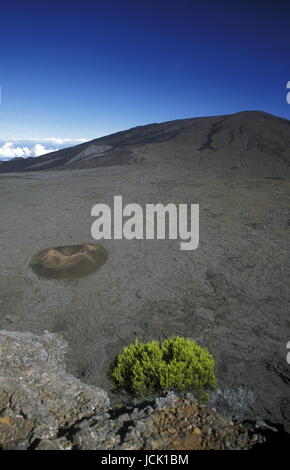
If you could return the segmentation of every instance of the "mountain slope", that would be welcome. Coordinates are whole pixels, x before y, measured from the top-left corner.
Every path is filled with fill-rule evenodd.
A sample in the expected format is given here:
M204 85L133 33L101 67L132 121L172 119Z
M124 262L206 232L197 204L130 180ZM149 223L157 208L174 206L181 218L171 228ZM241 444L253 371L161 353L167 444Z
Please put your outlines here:
M34 171L91 168L138 163L151 160L154 153L165 150L168 157L198 162L203 159L206 164L217 166L224 170L248 169L252 171L265 169L284 172L290 166L290 121L257 111L250 111L230 115L187 119L147 125L134 128L90 141L76 146L47 154L37 158L18 158L0 164L0 172ZM158 162L158 155L152 160Z

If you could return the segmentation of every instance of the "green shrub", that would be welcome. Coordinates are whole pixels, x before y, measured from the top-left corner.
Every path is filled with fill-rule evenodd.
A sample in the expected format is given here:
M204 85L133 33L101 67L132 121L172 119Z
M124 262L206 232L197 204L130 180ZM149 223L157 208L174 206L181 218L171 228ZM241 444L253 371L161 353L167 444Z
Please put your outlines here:
M198 345L192 340L176 336L171 338L166 339L161 343L157 341L153 341L149 343L143 343L137 339L134 343L124 348L122 352L117 356L112 369L112 375L115 387L121 387L128 391L137 395L149 395L153 393L167 390L186 391L190 390L200 392L211 389L215 389L217 384L214 370L215 364L214 357L209 353L207 349Z

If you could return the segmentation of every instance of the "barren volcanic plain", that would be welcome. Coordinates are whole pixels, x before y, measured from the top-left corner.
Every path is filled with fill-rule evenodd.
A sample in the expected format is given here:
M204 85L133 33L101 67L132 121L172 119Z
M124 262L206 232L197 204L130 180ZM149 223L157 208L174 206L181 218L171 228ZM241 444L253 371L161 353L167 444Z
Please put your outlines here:
M109 390L108 368L115 355L137 337L143 340L161 339L177 334L192 338L215 355L219 387L237 387L242 385L255 392L256 400L252 414L274 422L284 423L290 430L290 366L286 362L287 344L290 340L289 289L290 267L289 259L290 237L290 122L265 113L252 111L231 115L181 120L139 127L33 159L19 159L0 163L1 264L0 269L0 329L42 334L45 330L61 334L69 343L67 370L86 382ZM95 272L86 277L70 280L40 278L30 267L30 261L38 253L49 248L94 243L91 234L91 208L99 202L112 206L114 195L122 195L124 203L138 203L143 207L148 203L200 204L200 244L196 251L181 251L179 240L104 240L100 242L108 253L107 261Z

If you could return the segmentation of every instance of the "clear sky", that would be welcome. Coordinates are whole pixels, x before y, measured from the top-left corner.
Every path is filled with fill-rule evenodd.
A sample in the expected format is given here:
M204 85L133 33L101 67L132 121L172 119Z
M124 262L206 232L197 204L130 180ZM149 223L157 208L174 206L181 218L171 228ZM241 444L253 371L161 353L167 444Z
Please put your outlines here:
M89 139L138 125L182 118L230 113L246 110L262 110L290 119L290 106L286 101L286 86L290 78L290 2L285 0L275 2L248 0L217 1L173 0L82 0L78 1L70 0L0 0L0 82L2 89L0 112L0 139L4 144L15 139L71 139Z

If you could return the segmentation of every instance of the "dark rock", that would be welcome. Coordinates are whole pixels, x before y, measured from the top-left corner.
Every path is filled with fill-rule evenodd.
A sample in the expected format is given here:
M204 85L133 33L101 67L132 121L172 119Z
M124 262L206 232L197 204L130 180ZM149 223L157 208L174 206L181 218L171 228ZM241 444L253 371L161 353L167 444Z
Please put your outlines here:
M67 347L66 343L57 335L46 332L42 337L29 333L2 331L0 335L0 347L1 351L0 366L1 371L0 380L0 446L5 449L25 449L31 447L36 440L55 439L60 431L69 427L77 421L87 418L104 410L110 404L106 392L82 383L77 379L65 372L64 358Z

